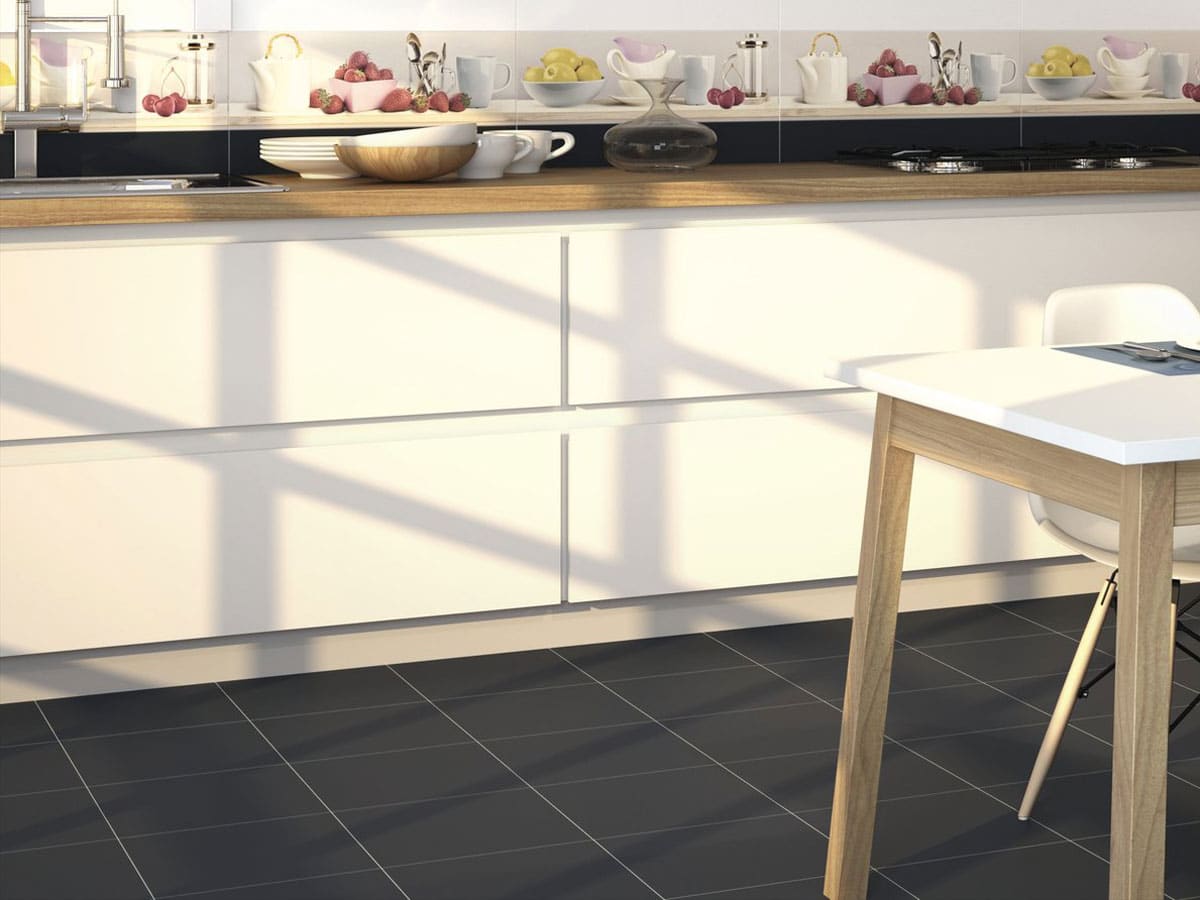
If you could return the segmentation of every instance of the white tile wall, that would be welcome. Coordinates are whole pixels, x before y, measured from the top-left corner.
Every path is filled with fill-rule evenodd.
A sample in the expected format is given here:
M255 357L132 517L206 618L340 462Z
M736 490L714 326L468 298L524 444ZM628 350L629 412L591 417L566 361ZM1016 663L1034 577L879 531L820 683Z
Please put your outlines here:
M608 0L604 3L593 0L517 0L517 27L521 30L548 31L556 30L573 31L602 30L616 33L654 30L777 31L780 23L780 0L631 0Z
M232 3L232 28L239 30L318 30L335 29L360 31L437 29L446 30L512 30L516 17L516 0L469 0L460 4L441 0L348 0L334 5L325 0L225 0Z
M851 3L841 0L781 0L783 29L823 31L854 30L913 30L927 33L931 30L942 32L956 29L967 30L1014 30L1020 27L1020 0L958 0L952 3L941 0L860 0ZM1059 0L1047 0L1053 4Z
M197 6L223 6L227 11L231 0L120 0L120 10L126 17L127 30L159 30L174 29L191 31L194 26ZM113 0L33 0L32 6L33 14L40 16L101 16L110 14L113 7ZM10 0L3 0L0 4L0 31L15 31L15 4Z
M1194 30L1200 29L1200 7L1192 0L1150 0L1144 3L1131 0L1021 0L1021 27L1027 29L1078 29L1082 24L1092 29L1111 30L1121 32L1143 29Z

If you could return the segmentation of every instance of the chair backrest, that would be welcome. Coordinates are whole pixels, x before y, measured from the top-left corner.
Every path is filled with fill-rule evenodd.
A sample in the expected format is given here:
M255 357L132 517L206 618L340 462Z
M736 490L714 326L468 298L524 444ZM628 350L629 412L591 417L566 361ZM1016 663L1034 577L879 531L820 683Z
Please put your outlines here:
M1146 341L1200 338L1200 310L1182 293L1169 285L1146 283L1124 283L1073 287L1056 291L1048 298L1044 315L1043 344L1073 344L1127 340Z

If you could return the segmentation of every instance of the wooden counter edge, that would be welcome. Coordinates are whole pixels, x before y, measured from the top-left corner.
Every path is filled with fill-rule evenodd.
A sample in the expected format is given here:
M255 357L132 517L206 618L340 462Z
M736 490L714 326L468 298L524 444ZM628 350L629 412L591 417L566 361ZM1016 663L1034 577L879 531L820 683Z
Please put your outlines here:
M162 224L227 221L589 211L835 203L1115 195L1174 192L1200 193L1200 165L1127 171L978 173L952 176L916 175L830 162L717 166L684 175L628 173L609 168L560 170L487 182L448 181L416 184L386 184L370 181L307 182L297 177L265 177L290 189L282 193L209 194L195 193L156 197L19 199L0 200L0 229L85 225Z

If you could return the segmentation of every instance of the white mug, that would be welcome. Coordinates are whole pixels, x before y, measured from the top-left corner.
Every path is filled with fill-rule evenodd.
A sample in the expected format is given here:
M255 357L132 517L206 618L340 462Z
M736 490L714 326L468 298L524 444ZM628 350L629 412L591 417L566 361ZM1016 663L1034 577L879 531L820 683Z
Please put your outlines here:
M458 171L459 178L468 179L497 179L503 176L507 167L516 161L521 160L533 152L534 146L533 140L519 133L486 132L479 135L476 141L477 151L469 162Z
M1157 51L1155 47L1149 47L1136 57L1125 59L1119 58L1114 55L1108 46L1102 46L1097 51L1097 58L1104 69L1111 74L1122 76L1139 76L1148 74L1150 61Z
M686 55L681 57L685 81L684 90L685 104L690 105L705 105L707 101L707 93L713 87L715 71L715 55Z
M972 84L979 89L982 101L997 101L1002 88L1011 84L1016 80L1018 73L1018 65L1015 60L1000 53L983 53L971 52L970 57L970 68ZM1006 78L1004 70L1010 63L1012 67L1012 76Z
M545 162L563 156L575 147L575 139L570 133L544 130L516 130L514 131L494 131L489 134L508 134L526 137L532 141L533 145L532 151L526 156L517 158L506 170L505 174L537 174ZM553 150L553 143L559 140L563 141L563 145Z
M456 61L457 85L459 90L471 97L471 108L487 108L495 94L503 90L510 84L512 76L511 67L492 56L457 56ZM496 70L501 67L504 71L502 83L496 85Z
M1163 52L1161 55L1163 75L1163 98L1177 99L1182 97L1182 85L1187 82L1190 63L1190 55L1185 52Z

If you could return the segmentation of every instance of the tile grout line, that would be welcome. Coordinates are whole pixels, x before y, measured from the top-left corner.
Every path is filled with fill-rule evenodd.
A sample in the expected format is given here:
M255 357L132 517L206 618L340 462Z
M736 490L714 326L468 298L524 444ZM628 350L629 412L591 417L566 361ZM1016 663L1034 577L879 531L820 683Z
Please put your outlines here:
M603 687L616 697L658 725L694 750L710 760L729 774L782 810L786 814L827 840L830 837L814 825L759 788L718 760L661 721L650 715L634 703L569 659L556 650L550 649L556 655L591 679L597 684ZM901 885L891 882L916 900L920 900ZM738 654L748 659L744 654ZM812 693L805 690L805 693Z
M295 776L310 792L371 861L406 900L412 900L409 896L333 810L259 727L232 698L221 683L214 681L215 685L291 771Z
M614 854L589 832L538 789L482 742L470 731L442 708L437 702L430 699L392 665L385 667L411 689L417 693L438 711L443 717L458 729L539 797L611 859L654 894L660 900L666 900L660 892L647 882Z
M180 898L200 897L223 894L232 891L291 884L298 884L326 879L377 871L373 868L362 868L353 870L315 875L298 878L236 885L231 887L208 889L200 891L190 891L161 896L158 900L173 900Z
M156 900L155 894L137 865L100 804L66 747L58 736L57 732L42 708L40 701L34 701L34 705L45 722L96 808L149 896L152 900Z

